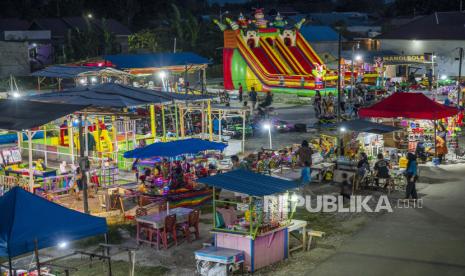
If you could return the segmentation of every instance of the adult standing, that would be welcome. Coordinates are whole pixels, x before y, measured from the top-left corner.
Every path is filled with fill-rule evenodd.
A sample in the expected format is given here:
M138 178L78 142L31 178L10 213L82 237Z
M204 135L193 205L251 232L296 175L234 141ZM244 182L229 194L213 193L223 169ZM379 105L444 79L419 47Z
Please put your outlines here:
M238 94L239 94L238 99L239 97L239 102L242 102L243 100L243 87L241 83L239 83Z
M249 93L249 99L251 103L251 107L253 111L254 110L256 105L257 99L257 92L255 91L255 87L251 87L251 91Z
M416 188L416 181L418 177L417 174L417 159L416 155L412 153L408 153L407 158L408 160L406 172L407 183L406 192L406 199L413 198L411 199L416 199L418 198Z
M300 166L305 166L306 162L308 162L308 164L309 168L312 164L312 158L313 152L309 145L308 141L304 140L303 140L301 144L301 146L297 151L296 153L298 160Z
M317 90L315 94L314 101L315 102L313 102L316 115L316 117L320 117L321 113L322 113L321 106L322 98L319 90Z

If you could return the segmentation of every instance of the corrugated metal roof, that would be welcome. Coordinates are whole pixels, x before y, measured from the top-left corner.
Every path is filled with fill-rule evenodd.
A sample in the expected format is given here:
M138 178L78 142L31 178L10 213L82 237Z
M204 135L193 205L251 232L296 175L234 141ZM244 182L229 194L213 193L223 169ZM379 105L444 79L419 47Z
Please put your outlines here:
M437 12L412 21L393 30L376 37L382 39L386 39L429 40L433 40L437 39L444 40L465 40L465 13L461 12Z
M284 192L291 189L297 188L297 183L295 182L278 178L260 174L245 170L234 170L229 172L199 179L196 181L207 185L253 196L263 196L280 193Z
M338 41L339 37L339 34L335 30L328 26L316 26L306 25L301 28L300 33L304 36L306 40L312 42L333 41Z

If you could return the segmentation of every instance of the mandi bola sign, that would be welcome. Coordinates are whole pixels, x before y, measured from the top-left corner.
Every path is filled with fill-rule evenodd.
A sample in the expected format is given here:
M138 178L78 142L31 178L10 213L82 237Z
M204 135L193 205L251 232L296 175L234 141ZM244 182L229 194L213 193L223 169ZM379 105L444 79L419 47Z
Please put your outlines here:
M385 64L400 64L421 63L430 63L431 61L431 55L396 55L392 56L386 56L382 57L384 65Z

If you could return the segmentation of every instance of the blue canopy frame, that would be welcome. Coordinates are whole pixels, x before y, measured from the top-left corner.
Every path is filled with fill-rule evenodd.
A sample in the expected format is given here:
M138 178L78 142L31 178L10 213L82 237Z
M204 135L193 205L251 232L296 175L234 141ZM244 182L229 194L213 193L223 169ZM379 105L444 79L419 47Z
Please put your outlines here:
M213 142L205 140L194 138L187 139L168 142L162 142L154 143L142 148L138 148L124 153L124 158L137 158L141 159L155 157L174 157L185 154L194 154L198 153L202 151L211 150L218 150L223 151L227 146L226 144L217 142Z

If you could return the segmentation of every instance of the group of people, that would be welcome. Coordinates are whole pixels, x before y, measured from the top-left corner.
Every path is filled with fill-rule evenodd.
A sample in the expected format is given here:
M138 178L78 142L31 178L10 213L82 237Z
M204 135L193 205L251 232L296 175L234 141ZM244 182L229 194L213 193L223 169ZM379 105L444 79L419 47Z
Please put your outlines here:
M418 169L417 154L410 152L407 155L407 165L404 174L406 178L407 182L406 193L406 199L412 198L413 199L417 199L416 182L418 178ZM375 185L379 187L381 178L385 181L384 189L389 185L390 177L391 179L390 172L391 166L390 162L386 159L382 153L377 154L377 159L373 167L373 174L375 178ZM357 175L358 179L361 179L371 171L370 165L366 153L360 153L360 158L357 164Z
M253 112L257 107L258 97L257 91L256 93L255 87L252 86L248 94L248 101L244 101L244 92L243 87L241 83L239 83L238 92L238 98L239 102L244 103L244 106L247 106L250 101L250 106ZM258 105L258 110L262 110L272 105L273 99L273 95L271 92L267 92L264 101Z

